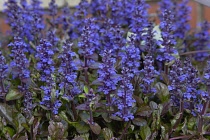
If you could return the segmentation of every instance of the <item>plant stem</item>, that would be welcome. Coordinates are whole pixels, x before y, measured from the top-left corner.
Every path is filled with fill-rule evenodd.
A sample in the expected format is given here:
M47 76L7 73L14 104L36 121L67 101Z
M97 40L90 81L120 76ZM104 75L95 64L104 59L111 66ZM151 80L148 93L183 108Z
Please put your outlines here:
M131 123L131 121L129 121L126 125L126 126L123 131L121 135L117 140L121 140L127 131L127 130L129 127Z
M193 137L195 135L188 135L184 136L180 136L168 139L171 140L176 140L185 139L189 139Z
M30 127L30 139L33 140L33 123Z
M203 116L206 112L209 106L209 101L207 100L204 104L204 105L201 112L200 112L198 120L198 133L201 134L202 132L203 120L202 116L203 118ZM207 88L208 93L210 93L210 88L208 85Z
M85 56L84 58L85 64L84 69L85 77L85 81L88 88L88 94L90 94L90 88L89 84L88 71L88 66L87 62L88 60ZM90 118L90 123L92 126L93 122L93 116L91 108L89 106ZM89 102L89 98L88 96L88 100Z
M180 56L184 55L188 55L193 54L205 52L209 52L210 50L199 50L197 51L192 51L184 53L181 53Z
M171 130L169 132L169 136L171 134L173 130L177 128L180 123L183 116L184 107L183 96L180 100L180 107L179 111L180 115L178 119L176 121L174 125L175 126L172 126Z
M77 121L77 116L78 118L77 114L74 102L72 100L71 102L71 106L73 113L75 121L76 119Z

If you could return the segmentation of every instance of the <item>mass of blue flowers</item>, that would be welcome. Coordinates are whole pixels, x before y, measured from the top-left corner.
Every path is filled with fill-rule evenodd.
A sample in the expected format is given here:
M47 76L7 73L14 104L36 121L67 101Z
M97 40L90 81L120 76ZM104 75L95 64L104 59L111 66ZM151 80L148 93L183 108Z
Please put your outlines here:
M133 140L137 139L152 140L167 139L171 140L182 139L210 139L209 118L210 74L210 31L210 24L207 20L199 24L198 29L193 29L190 25L190 13L193 9L189 5L189 0L162 0L158 3L159 7L156 16L152 17L148 11L151 6L146 0L91 0L93 1L83 0L75 7L69 7L67 2L61 8L56 4L56 0L50 0L48 9L42 8L42 0L6 0L4 12L9 29L7 39L0 47L0 139L43 139L58 140L62 139L83 140L87 139L96 140ZM12 111L7 111L12 107Z

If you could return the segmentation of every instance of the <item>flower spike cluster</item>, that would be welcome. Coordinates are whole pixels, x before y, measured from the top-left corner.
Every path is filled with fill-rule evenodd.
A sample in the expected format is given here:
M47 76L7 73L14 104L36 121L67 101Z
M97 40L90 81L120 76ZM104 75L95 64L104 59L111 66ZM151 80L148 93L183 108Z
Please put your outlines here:
M145 78L142 78L143 83L139 86L142 88L143 93L148 94L155 93L156 91L157 90L153 87L152 86L156 78L159 74L155 69L154 64L154 58L150 55L149 54L145 56L143 64L144 64L144 69L140 72L143 73L144 77Z
M13 78L19 78L21 82L21 85L18 86L18 88L24 95L24 107L25 105L24 113L25 113L27 118L30 118L32 114L31 111L32 110L33 110L32 98L32 94L29 90L30 80L29 61L26 56L25 54L27 51L27 49L25 49L27 45L25 43L21 38L16 37L15 39L14 37L14 42L9 44L8 46L12 48L11 54L10 55L13 59L10 64L12 71Z
M82 32L82 30L84 26L85 22L84 24L85 17L86 19L89 13L90 13L89 10L90 5L87 0L81 0L79 4L76 8L76 10L73 16L72 23L71 21L72 27L70 31L70 37L71 39L75 39L79 37Z
M10 66L13 70L12 72L13 76L13 78L20 78L20 80L24 83L28 84L28 80L30 77L30 72L28 68L29 68L29 60L27 59L25 54L23 53L27 52L27 45L23 42L21 38L16 37L15 39L14 37L14 43L10 43L8 46L12 48L11 54L10 55L13 59L13 61L11 61Z
M194 49L197 51L205 50L210 49L210 35L208 31L209 31L210 27L210 23L208 21L204 21L201 25L201 30L197 33L196 33L194 37L195 37L196 40L193 45ZM202 61L206 60L209 56L209 53L207 52L198 52L200 53L196 53L194 57L196 61Z
M186 33L188 33L190 29L189 20L190 20L190 16L189 16L191 9L188 5L189 1L190 0L182 0L182 2L178 4L177 13L175 16L176 19L174 25L175 23L175 30L174 34L175 38L183 39L186 35Z
M139 47L142 52L143 50L143 49L141 45L141 42L145 39L144 35L147 27L148 27L148 11L147 13L148 6L145 1L146 0L135 0L134 11L133 9L132 17L132 21L130 27L131 31L136 34L135 43L136 47Z
M71 100L73 99L75 95L76 95L81 92L80 91L76 81L77 75L77 73L75 72L77 69L76 65L73 60L76 56L76 53L72 51L72 46L73 44L69 42L67 42L63 44L63 50L61 54L60 54L58 58L61 59L61 63L58 72L62 75L61 82L59 85L60 89L65 89L64 94L65 97L66 95L68 99Z
M98 79L102 84L102 86L99 86L99 91L105 94L105 95L109 95L106 97L108 98L107 101L110 106L111 104L111 99L109 99L112 92L116 90L117 88L117 84L120 79L120 78L117 74L114 66L116 62L116 58L113 57L112 54L113 56L112 50L105 50L104 53L101 54L102 60L102 64L99 66L98 73L99 76Z
M6 91L5 87L4 86L4 80L6 79L8 72L8 65L6 64L6 60L1 51L0 52L0 93L5 93Z
M92 54L93 55L96 50L99 49L99 36L98 32L99 28L95 23L95 19L90 18L85 20L85 24L81 35L81 39L78 44L79 50L79 54L85 57L85 58L89 58Z
M174 30L173 19L174 21L174 14L170 11L166 10L162 13L163 17L163 18L160 24L161 34L162 38L161 45L164 47L159 49L160 55L157 56L157 60L163 62L169 62L176 59L175 58L172 54L177 54L177 50L173 47L176 45L176 42L173 34Z
M135 101L132 96L134 91L133 86L131 83L130 78L127 73L127 69L124 67L123 66L122 72L122 76L120 82L119 80L120 86L117 92L117 96L115 102L116 107L117 105L118 110L117 112L112 115L114 115L118 116L124 120L124 121L128 121L134 119L134 116L132 112L131 111L132 107L135 102Z
M52 49L52 44L46 40L41 40L39 46L37 46L37 51L36 58L38 59L37 66L36 65L37 70L41 72L40 81L47 83L43 86L41 86L42 91L43 89L44 95L40 104L48 108L46 109L52 110L53 113L56 114L58 113L58 107L61 106L60 102L57 100L55 100L52 104L52 97L51 93L53 92L56 92L53 94L56 94L55 98L59 97L58 96L58 93L55 91L53 91L53 89L55 85L52 75L53 74L55 70L53 58L54 53Z

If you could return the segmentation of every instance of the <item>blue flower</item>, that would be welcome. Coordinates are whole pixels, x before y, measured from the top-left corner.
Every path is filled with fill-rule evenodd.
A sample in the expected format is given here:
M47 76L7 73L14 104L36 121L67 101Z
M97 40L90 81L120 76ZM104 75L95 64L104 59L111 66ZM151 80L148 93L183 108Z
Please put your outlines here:
M209 91L210 89L210 61L207 61L207 65L204 71L204 81L206 85L208 88Z
M40 80L42 81L51 84L49 83L53 82L51 75L52 73L53 75L54 69L55 71L53 57L54 53L52 49L52 47L51 43L46 40L42 40L41 39L39 47L38 45L37 48L37 52L36 57L38 61L37 64L36 68L41 72L41 75Z
M210 23L206 21L204 21L201 25L201 30L197 33L194 35L196 41L193 43L193 47L196 51L200 51L210 49L210 38L208 30L210 29ZM196 53L194 57L196 61L202 61L206 60L209 56L209 53L207 52L199 52L197 53Z
M146 29L147 28L149 23L148 22L148 11L147 13L148 6L145 1L146 0L135 0L134 9L132 13L132 21L130 27L131 32L135 33L136 37L135 39L135 43L136 47L139 47L141 51L144 51L142 47L141 42L145 39L145 35Z
M11 70L12 68L13 70L12 72L13 78L20 78L21 82L26 83L24 84L28 84L30 77L29 64L29 60L27 59L25 54L23 53L27 52L27 46L24 41L20 38L14 38L14 43L11 43L7 46L11 47L12 51L11 49L11 53L10 55L13 59L10 63Z
M120 86L117 92L117 96L115 101L114 102L117 107L118 107L118 111L112 115L117 116L118 116L122 118L124 121L128 121L134 119L134 116L132 112L131 111L132 107L135 102L135 101L132 96L133 95L133 91L134 91L133 87L128 76L126 76L126 71L125 74L123 70L123 75L121 80L120 82Z
M0 52L0 93L6 93L6 90L4 86L4 81L6 78L8 74L8 65L6 64L6 60L4 56L3 57L1 50Z
M70 34L69 34L72 40L73 39L77 39L80 35L81 34L85 23L84 23L86 18L90 12L89 7L90 9L90 5L87 0L81 0L79 4L80 5L78 5L75 7L76 9L71 21L73 22L71 22L72 26L70 32Z
M182 2L178 4L177 9L177 14L175 16L175 30L174 34L175 38L184 39L186 35L187 31L188 33L190 29L190 27L189 23L190 17L189 13L190 15L191 8L188 6L189 0L182 0Z
M72 46L73 44L69 42L67 42L63 44L63 50L61 54L60 54L58 58L62 61L61 62L58 72L61 74L61 81L59 85L59 86L61 90L64 89L64 96L66 96L70 99L72 100L76 94L80 93L80 90L76 81L77 75L76 71L77 69L75 62L74 64L74 59L76 56L76 52L75 54L72 50Z
M142 89L143 93L155 93L156 91L157 90L153 87L152 86L156 78L159 74L155 69L154 64L154 60L152 56L150 55L146 55L144 59L143 65L144 63L144 69L141 70L141 74L142 73L144 77L142 78L142 82L143 82L140 86Z
M117 59L113 58L112 50L103 50L105 51L101 54L102 60L102 64L100 64L98 71L98 79L102 84L103 85L99 86L99 91L105 93L103 94L107 95L107 98L109 98L112 93L113 95L113 90L114 92L117 88L117 84L120 79L120 78L117 74L114 66L116 62L116 60ZM110 100L108 99L107 100L108 104L111 104Z
M160 48L159 51L160 54L158 55L156 59L159 61L164 62L169 62L176 59L175 58L172 54L176 54L178 53L176 49L174 47L176 44L176 42L173 34L174 30L173 19L174 21L174 15L171 11L165 10L162 14L163 17L161 23L160 22L161 35L163 40L161 41L160 41L163 48Z
M111 13L111 18L114 22L116 24L121 25L119 26L125 25L129 25L131 21L131 18L132 12L134 8L133 9L133 4L134 4L132 0L131 1L127 0L120 1L118 0L110 0L108 5L109 5Z
M130 79L134 78L134 76L139 74L140 60L140 52L139 47L138 49L135 45L135 36L131 36L130 39L129 43L128 41L128 46L125 46L121 48L121 52L119 56L121 56L121 60L122 66L124 70L127 74Z
M98 30L99 32L99 28L95 23L95 19L91 18L85 20L85 24L83 30L82 29L81 39L78 43L79 50L78 53L86 58L87 58L93 55L96 50L99 49L100 43L99 39L99 35Z

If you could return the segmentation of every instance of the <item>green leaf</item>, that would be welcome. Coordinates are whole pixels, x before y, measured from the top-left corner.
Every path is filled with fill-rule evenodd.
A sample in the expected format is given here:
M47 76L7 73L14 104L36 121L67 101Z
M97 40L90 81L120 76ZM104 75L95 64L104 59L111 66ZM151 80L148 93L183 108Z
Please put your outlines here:
M169 139L168 134L166 131L166 128L165 127L161 125L161 138L165 140L165 139Z
M173 127L176 122L180 117L182 113L180 113L180 112L176 114L174 118L171 122L171 123Z
M96 123L92 124L89 125L91 129L93 132L94 133L98 135L99 135L101 131L101 127Z
M18 113L14 119L15 120L17 121L17 124L16 127L19 134L24 128L22 125L22 124L26 124L26 118L20 113Z
M147 125L147 121L145 119L141 118L135 118L132 120L133 124L134 124L138 126L143 126Z
M140 128L140 135L143 140L149 140L149 139L151 135L151 131L148 125L146 125Z
M149 104L150 108L153 110L157 110L158 108L157 102L156 104L154 101L151 101Z
M77 110L89 110L89 108L87 104L85 103L83 104L81 104L76 107Z
M152 111L150 107L148 106L142 106L144 107L140 107L137 112L136 115L144 117L149 117L151 115Z
M160 82L158 82L155 86L157 90L157 94L159 98L162 102L167 102L169 99L169 92L168 87L164 84Z
M83 94L85 93L81 94L77 97L82 98L86 98L85 94Z
M133 94L133 98L137 101L136 102L139 106L145 102L138 96L134 95Z
M93 85L99 86L103 85L103 83L97 79L95 80L90 84Z
M23 95L23 93L21 93L16 89L11 89L7 95L6 96L6 101L16 100L21 98Z
M89 68L94 69L98 69L100 64L99 62L96 62L92 63L90 66L89 64Z
M83 112L79 114L80 117L82 121L85 121L83 122L88 123L88 121L90 117L90 115L85 112Z
M102 113L102 116L105 121L109 123L112 121L109 116L108 113Z
M60 117L64 120L70 124L71 124L73 123L69 121L67 115L66 117L66 113L63 111L62 110L59 114Z
M84 86L84 91L87 95L89 92L89 88L86 86Z
M109 140L113 138L113 132L108 128L103 128L102 132L105 140Z
M13 128L6 126L3 128L3 132L4 134L8 133L11 137L15 134L15 130Z
M81 121L82 122L78 122L72 125L77 129L75 130L79 133L87 133L88 132L90 128L89 129L88 125Z
M0 116L3 116L12 126L16 127L13 121L12 114L14 113L11 111L15 111L16 109L14 105L8 105L5 103L0 103Z
M27 123L23 123L21 124L23 128L24 127L29 133L30 131L30 129Z
M189 119L187 123L187 128L190 130L194 130L195 124L196 126L196 118L193 117Z
M123 119L117 116L110 116L110 120L111 119L119 121L123 121Z

